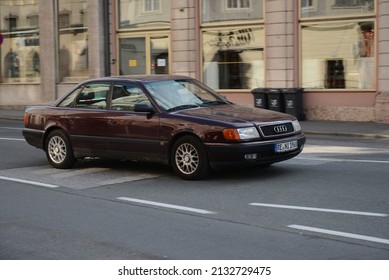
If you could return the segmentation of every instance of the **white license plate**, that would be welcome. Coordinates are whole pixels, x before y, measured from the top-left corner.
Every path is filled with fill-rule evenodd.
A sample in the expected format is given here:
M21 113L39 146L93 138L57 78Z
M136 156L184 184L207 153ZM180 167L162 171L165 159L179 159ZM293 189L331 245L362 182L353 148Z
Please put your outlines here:
M281 153L290 151L295 150L299 147L298 146L297 140L292 141L283 143L275 144L274 147L274 152L277 153Z

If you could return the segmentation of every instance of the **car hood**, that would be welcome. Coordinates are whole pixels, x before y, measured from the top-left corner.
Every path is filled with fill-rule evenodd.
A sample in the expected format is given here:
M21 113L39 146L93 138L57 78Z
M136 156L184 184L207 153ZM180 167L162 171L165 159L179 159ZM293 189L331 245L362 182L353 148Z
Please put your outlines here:
M229 105L223 105L208 107L203 107L191 109L181 111L174 113L177 115L195 117L199 118L210 119L214 121L219 121L225 123L229 123L239 125L251 123L259 124L263 123L281 121L290 121L295 119L293 116L278 112L274 111L251 107L247 107L233 104Z

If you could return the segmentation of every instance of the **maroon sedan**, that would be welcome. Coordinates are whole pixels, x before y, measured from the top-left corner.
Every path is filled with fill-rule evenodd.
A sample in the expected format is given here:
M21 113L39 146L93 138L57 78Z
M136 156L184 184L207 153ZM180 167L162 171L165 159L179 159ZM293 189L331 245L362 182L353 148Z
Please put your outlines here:
M117 159L161 162L171 165L177 175L184 179L202 179L214 168L230 165L267 165L292 158L300 153L306 140L295 117L277 112L255 108L243 107L232 103L195 79L182 76L148 76L113 77L88 80L75 87L72 91L49 106L28 106L25 112L23 134L28 144L44 150L51 165L56 168L72 168L77 160L87 157L118 158Z

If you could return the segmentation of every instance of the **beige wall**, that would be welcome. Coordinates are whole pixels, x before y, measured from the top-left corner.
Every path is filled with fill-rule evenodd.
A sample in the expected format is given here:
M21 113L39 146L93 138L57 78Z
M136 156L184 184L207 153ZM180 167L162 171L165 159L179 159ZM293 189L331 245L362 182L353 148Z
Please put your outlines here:
M378 8L378 23L379 27L378 34L378 53L379 57L378 62L378 95L376 99L375 110L375 121L389 123L389 0L379 0L380 5Z

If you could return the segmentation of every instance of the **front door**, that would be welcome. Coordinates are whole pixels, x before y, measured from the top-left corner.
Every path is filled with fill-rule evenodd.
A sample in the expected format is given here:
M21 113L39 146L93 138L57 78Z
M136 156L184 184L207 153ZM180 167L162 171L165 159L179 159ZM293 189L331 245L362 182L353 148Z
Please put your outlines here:
M135 112L134 109L135 104L140 103L151 103L141 88L134 84L125 82L116 82L113 88L111 106L107 118L107 123L110 131L107 135L107 143L110 155L122 158L145 160L154 160L158 161L160 157L159 128L159 117L155 114L144 112Z

